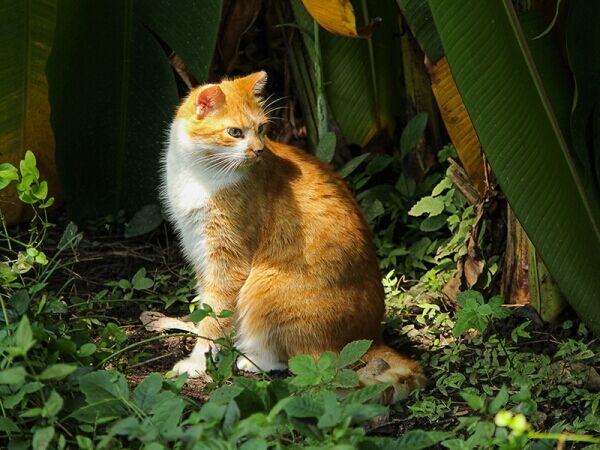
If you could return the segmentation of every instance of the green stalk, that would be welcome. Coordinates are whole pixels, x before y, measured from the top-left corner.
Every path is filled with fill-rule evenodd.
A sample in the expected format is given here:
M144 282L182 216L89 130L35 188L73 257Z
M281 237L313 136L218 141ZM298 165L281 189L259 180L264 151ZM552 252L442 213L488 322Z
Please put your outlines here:
M191 333L173 333L171 334L162 335L149 338L145 339L141 341L136 342L113 353L94 366L95 369L99 369L103 366L109 361L122 354L133 349L147 344L152 342L171 337L185 336L190 337L196 337L212 341L213 340Z
M600 443L600 439L592 436L584 435L580 435L561 433L548 433L528 432L528 438L533 439L555 440L565 442L577 442L596 443Z
M320 26L313 18L314 53L315 57L313 63L313 67L317 92L317 124L319 141L321 140L324 134L328 132L327 113L325 97L322 76L322 62L320 40Z

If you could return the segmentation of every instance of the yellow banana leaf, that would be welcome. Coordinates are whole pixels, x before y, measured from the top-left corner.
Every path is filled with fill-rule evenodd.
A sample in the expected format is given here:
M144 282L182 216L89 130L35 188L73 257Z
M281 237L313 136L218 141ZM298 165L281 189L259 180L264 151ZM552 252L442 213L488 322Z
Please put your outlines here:
M447 59L443 57L430 70L432 89L440 110L446 128L463 166L474 186L482 196L485 190L485 170L481 146L470 117L455 83L448 65Z

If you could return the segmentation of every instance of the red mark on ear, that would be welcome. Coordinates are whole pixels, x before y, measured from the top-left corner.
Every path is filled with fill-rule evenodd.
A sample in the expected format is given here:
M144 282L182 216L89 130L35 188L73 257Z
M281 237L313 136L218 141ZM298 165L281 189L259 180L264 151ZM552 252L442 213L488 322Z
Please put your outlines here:
M197 96L196 101L196 106L195 111L198 118L202 118L212 111L219 109L225 103L225 96L219 86L215 85L216 86L210 86L201 91Z

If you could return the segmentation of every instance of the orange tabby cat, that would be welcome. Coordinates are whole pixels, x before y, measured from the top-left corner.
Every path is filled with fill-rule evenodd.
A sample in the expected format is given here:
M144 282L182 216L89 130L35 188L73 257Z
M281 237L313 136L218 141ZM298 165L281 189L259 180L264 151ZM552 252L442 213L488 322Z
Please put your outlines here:
M328 350L337 352L352 340L371 339L375 343L364 359L382 359L387 369L373 378L360 380L365 384L392 381L394 389L393 402L404 398L412 388L423 385L425 379L419 364L382 344L381 323L384 312L384 294L368 224L346 185L329 166L296 148L271 141L265 135L268 118L261 95L267 79L266 72L258 72L245 77L199 87L192 91L179 108L171 128L164 166L164 199L169 216L178 231L185 254L196 270L200 298L217 312L230 309L236 313L231 319L204 319L195 328L171 318L156 328L175 328L194 329L199 336L214 339L236 328L236 347L246 356L238 359L237 368L248 371L285 369L289 358L299 354L317 355ZM174 365L175 372L198 376L206 371L205 353L210 349L210 340L200 338L190 356ZM149 313L141 318L146 323L157 317Z

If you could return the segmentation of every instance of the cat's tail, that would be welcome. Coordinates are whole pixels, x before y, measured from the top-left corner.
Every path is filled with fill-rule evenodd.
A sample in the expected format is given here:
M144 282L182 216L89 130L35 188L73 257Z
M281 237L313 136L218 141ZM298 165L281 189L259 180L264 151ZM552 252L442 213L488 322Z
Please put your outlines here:
M367 365L357 371L361 385L366 386L382 383L391 383L390 388L383 393L381 400L383 403L392 404L407 398L410 392L417 388L425 386L427 381L421 365L416 361L408 357L404 356L390 347L383 345L374 345L365 355L363 359L367 361Z

